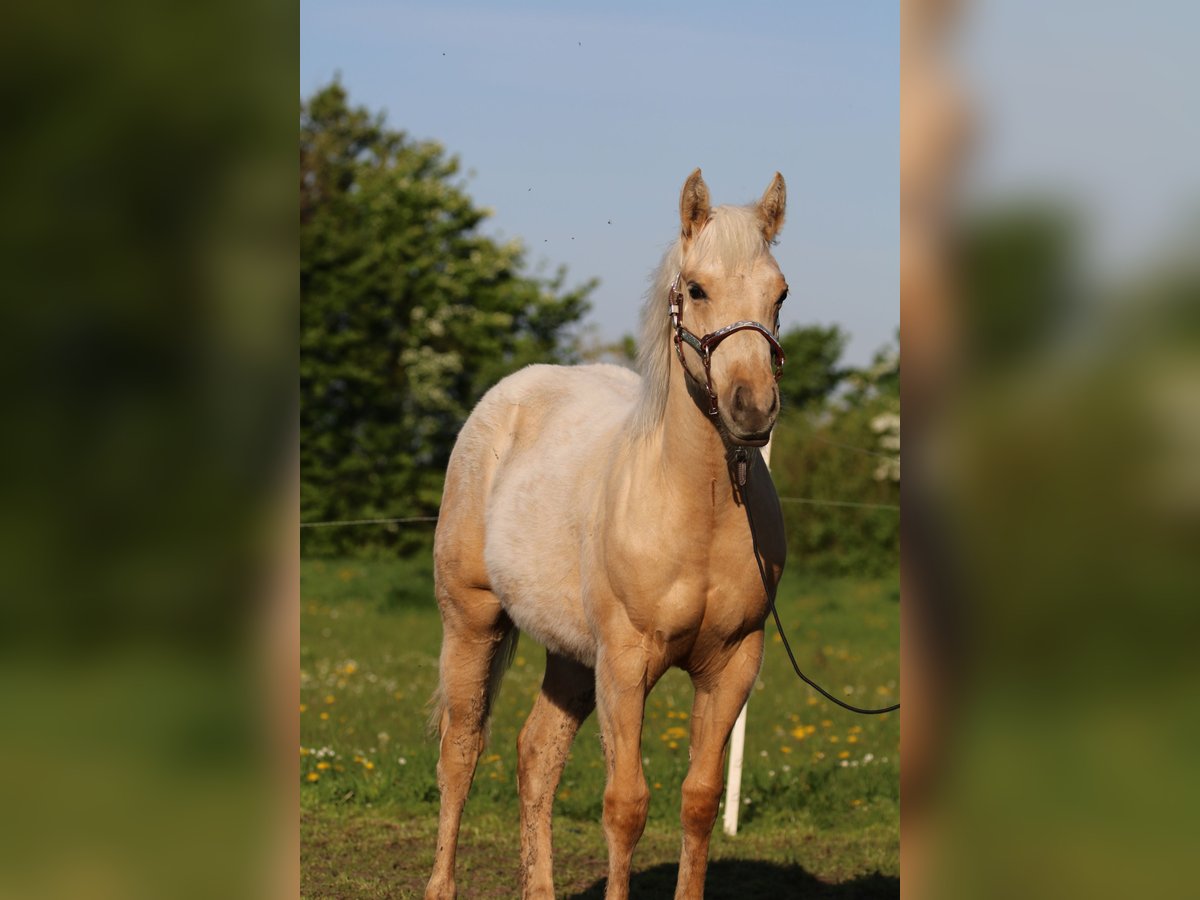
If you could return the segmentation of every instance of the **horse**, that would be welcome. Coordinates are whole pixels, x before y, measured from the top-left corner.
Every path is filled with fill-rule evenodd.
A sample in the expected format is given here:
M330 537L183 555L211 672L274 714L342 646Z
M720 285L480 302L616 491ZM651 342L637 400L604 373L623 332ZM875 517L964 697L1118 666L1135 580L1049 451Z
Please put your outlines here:
M503 379L485 394L462 428L450 457L434 544L435 592L444 626L432 720L440 737L437 777L441 798L435 861L425 898L456 897L455 858L463 808L483 746L491 706L521 630L546 647L544 683L518 738L521 891L524 898L552 897L551 807L570 747L582 722L596 709L606 768L602 823L609 853L605 900L628 898L632 855L646 824L649 796L640 750L646 697L669 666L684 669L694 684L688 771L681 788L682 847L675 898L702 898L709 842L720 803L727 739L759 673L764 648L763 628L786 558L779 500L762 454L778 415L783 354L776 337L787 284L770 250L784 221L787 188L779 172L756 204L713 207L699 168L683 185L679 206L681 229L652 278L642 317L637 373L615 365L530 366Z

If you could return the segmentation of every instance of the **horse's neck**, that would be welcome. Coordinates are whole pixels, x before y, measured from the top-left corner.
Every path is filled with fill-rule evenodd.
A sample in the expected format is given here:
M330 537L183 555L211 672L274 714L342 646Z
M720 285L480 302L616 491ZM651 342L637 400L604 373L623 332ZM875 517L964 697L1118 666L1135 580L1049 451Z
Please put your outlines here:
M677 362L673 367L664 418L661 427L661 447L663 470L682 496L691 498L718 513L734 505L725 446L707 413L701 409L688 389L682 368Z

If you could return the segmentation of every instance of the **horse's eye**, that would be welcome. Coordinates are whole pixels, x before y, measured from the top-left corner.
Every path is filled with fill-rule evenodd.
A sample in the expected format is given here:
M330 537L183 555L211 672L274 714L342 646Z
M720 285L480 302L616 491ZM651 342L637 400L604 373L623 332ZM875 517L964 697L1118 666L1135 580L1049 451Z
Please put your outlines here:
M694 300L703 300L707 299L707 296L702 288L698 285L694 283L689 283L688 288L689 296Z
M787 298L788 294L788 290L785 288L779 297L776 302L777 307L782 305Z

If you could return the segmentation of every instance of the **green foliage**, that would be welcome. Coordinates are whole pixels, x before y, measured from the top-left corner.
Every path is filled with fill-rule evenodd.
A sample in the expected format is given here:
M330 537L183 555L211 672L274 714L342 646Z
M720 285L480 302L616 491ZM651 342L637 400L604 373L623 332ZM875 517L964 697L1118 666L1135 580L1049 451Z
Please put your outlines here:
M476 207L455 179L459 164L434 142L414 142L362 108L350 108L344 88L334 82L302 104L300 129L301 267L301 508L304 521L436 515L445 466L457 432L478 397L503 376L531 362L574 362L571 328L585 313L592 283L565 291L563 270L547 281L521 274L524 258L520 242L499 244L477 231L488 212ZM379 528L352 529L305 529L304 552L320 554L366 546L411 548L423 531Z
M826 328L816 326L791 328L779 338L786 357L783 377L779 383L783 408L795 410L810 409L826 401L836 388L845 374L837 365L846 343L846 335L835 325Z
M1019 362L1047 345L1077 307L1080 293L1078 269L1078 228L1069 210L1040 199L1029 199L973 216L965 222L959 248L962 294L970 299L963 322L967 346L976 367L1003 368Z
M836 368L842 342L835 329L797 329L784 337L802 351L788 356L787 369L797 366L803 377L796 383L823 386L824 393L802 405L785 406L776 429L772 452L772 474L782 499L789 547L789 568L825 574L880 575L898 566L900 517L899 450L899 358L884 350L866 370ZM796 332L806 333L802 341Z

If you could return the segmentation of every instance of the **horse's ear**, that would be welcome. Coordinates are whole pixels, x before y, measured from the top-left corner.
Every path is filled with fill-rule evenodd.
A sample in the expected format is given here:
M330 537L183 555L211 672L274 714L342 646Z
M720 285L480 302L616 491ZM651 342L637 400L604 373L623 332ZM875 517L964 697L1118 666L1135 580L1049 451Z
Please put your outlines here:
M773 180L764 193L758 205L757 210L761 225L764 238L769 242L773 241L783 225L785 217L786 197L786 186L782 175L776 172Z
M711 211L709 191L701 175L701 171L698 167L687 179L681 192L680 211L682 236L686 241L694 238L710 217Z

